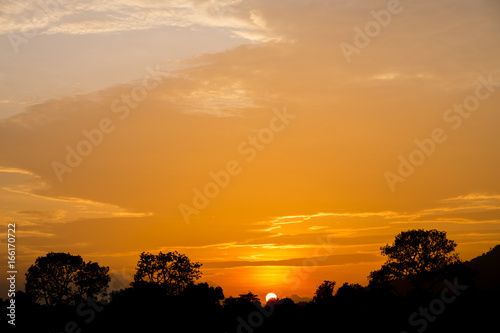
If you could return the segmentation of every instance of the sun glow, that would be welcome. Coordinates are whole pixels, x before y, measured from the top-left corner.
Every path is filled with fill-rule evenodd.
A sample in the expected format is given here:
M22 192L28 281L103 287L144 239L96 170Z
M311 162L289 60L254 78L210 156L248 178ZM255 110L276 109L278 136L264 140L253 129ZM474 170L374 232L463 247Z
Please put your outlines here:
M277 299L277 295L274 293L268 293L266 296L266 302L267 302L271 299Z

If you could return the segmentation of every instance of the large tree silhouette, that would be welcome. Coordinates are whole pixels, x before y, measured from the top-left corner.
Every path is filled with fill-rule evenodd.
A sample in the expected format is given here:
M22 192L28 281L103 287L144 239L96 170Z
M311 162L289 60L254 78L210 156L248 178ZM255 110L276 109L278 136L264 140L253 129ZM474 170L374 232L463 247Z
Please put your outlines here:
M396 236L393 244L381 247L381 254L388 257L386 262L380 269L370 273L369 278L371 284L377 284L389 282L396 279L403 278L408 278L413 285L418 289L422 289L425 283L431 281L433 276L438 272L448 266L460 262L458 254L453 253L457 244L452 240L447 239L446 232L434 230L415 229L402 232Z
M141 253L132 285L135 287L148 286L153 286L160 287L170 295L177 295L196 280L201 277L201 273L199 269L202 264L197 262L192 262L186 255L175 252L161 253L157 255L145 252Z
M67 253L58 253L50 252L46 256L37 258L35 262L28 270L26 274L26 293L37 302L43 301L46 305L74 305L90 297L95 297L99 295L104 296L110 280L108 267L100 267L98 263L88 262L84 262L81 256Z
M331 281L325 280L322 284L318 286L314 296L313 299L314 302L319 303L329 302L329 301L333 300L333 295L334 287L336 283L335 281Z

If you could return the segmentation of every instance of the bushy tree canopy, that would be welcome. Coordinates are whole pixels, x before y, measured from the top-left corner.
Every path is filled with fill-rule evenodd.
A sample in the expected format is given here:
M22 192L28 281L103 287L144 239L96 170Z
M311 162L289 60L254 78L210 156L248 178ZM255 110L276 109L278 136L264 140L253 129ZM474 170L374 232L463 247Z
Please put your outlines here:
M72 255L68 253L58 253L50 252L45 256L37 258L35 262L28 270L26 274L26 291L35 301L44 303L48 305L74 305L90 297L95 297L99 295L104 296L110 280L108 267L101 267L98 263L86 262L78 255Z
M370 273L369 278L371 284L383 283L400 278L407 278L418 288L422 287L426 278L445 267L459 262L458 254L453 253L457 244L453 241L447 239L446 232L434 230L415 229L402 232L396 236L393 244L381 247L381 254L388 257L386 262L380 269Z
M314 296L313 299L314 302L324 302L329 301L333 299L333 295L334 287L336 283L335 281L331 281L325 280L322 284L318 286Z
M201 277L201 273L199 269L202 265L197 262L192 262L186 255L175 252L161 253L157 255L145 252L141 253L132 285L135 287L146 286L158 286L165 290L168 294L177 295L188 286Z

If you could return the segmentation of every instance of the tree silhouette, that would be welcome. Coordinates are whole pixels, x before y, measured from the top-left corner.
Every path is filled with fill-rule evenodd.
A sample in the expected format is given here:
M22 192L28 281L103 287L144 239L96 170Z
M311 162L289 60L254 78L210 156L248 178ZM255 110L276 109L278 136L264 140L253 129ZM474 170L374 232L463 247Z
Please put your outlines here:
M188 286L181 294L185 299L193 303L198 303L198 305L211 306L220 306L220 301L224 299L224 294L222 289L220 286L214 287L209 286L208 283L201 283L197 284L193 284Z
M224 307L233 307L237 305L238 303L238 298L237 298L230 296L226 298L225 298L223 302Z
M331 281L325 280L322 284L318 286L314 296L313 299L314 302L321 302L319 303L331 301L333 298L333 292L335 284L336 284L335 281Z
M346 282L337 290L336 296L343 299L355 299L355 298L360 296L364 292L364 288L360 285L356 283L357 284L350 284Z
M247 303L259 302L260 300L260 298L256 295L251 292L249 292L245 294L239 294L239 298L241 302L249 302Z
M246 306L252 305L255 302L260 302L260 298L256 295L249 291L249 292L245 294L241 294L240 293L238 297L233 297L231 296L225 299L224 299L223 303L225 307L229 307Z
M339 332L413 332L425 330L425 333L454 331L459 332L483 332L497 326L497 315L500 310L500 304L496 301L500 295L498 262L500 257L500 246L486 255L473 259L465 264L449 265L422 274L438 272L442 287L419 290L408 290L409 279L380 285L375 288L346 283L335 290L336 282L326 280L318 286L313 302L295 304L290 298L272 299L262 307L258 296L249 292L225 299L224 306L220 304L224 294L221 287L213 287L206 283L191 283L178 294L167 294L161 285L154 282L139 281L145 288L131 287L114 292L110 304L101 304L93 300L87 300L73 307L63 306L47 306L43 304L74 304L80 295L92 293L83 291L94 283L96 274L87 274L93 268L100 267L94 263L84 263L79 256L74 256L64 253L50 253L36 262L31 269L27 289L34 295L34 280L41 289L37 297L45 303L35 303L31 295L18 291L15 296L15 313L10 310L7 315L22 314L22 318L30 319L16 321L16 326L20 332L83 332L106 333L117 331L144 331L151 332L164 331L170 327L180 327L187 332L243 332L247 333L286 332L321 332L330 327ZM393 275L391 266L386 265L372 274L380 283L391 282ZM391 287L397 287L404 292L398 297L391 292ZM11 307L12 301L0 299L0 306ZM33 278L39 273L44 272L43 283ZM1 332L13 326L5 320ZM469 277L468 266L478 274ZM84 276L90 279L83 283L76 278ZM75 281L63 286L65 279ZM51 283L55 285L56 289L50 290ZM449 251L445 257L454 257ZM76 292L77 286L81 289L81 293ZM402 247L401 251L410 251Z
M132 286L136 287L145 286L157 286L162 288L168 294L173 295L177 295L196 280L202 276L199 268L203 265L197 262L192 262L186 255L175 252L161 253L157 255L145 252L141 253L134 279Z
M50 252L46 256L37 258L35 262L28 270L26 274L26 292L36 302L44 301L48 305L75 305L87 298L107 295L105 290L108 286L110 279L108 274L109 268L100 266L96 263L88 262L84 262L81 256L67 253L58 253Z
M388 257L388 261L378 270L371 272L369 276L370 284L375 284L386 283L399 278L408 278L413 285L418 289L422 289L425 283L431 280L433 275L440 270L450 265L455 264L460 262L458 254L453 253L457 244L453 241L447 239L446 232L434 230L415 229L402 232L396 236L393 244L381 247L381 254Z
M260 298L256 295L249 291L248 293L244 294L239 294L238 298L236 298L236 302L240 304L250 304L256 302L260 302Z

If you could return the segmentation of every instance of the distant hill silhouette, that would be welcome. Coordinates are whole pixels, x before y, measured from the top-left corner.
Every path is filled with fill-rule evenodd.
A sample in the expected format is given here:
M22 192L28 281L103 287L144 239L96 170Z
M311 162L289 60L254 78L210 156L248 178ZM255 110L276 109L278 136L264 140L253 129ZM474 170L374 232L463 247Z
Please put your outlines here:
M473 270L477 274L472 278L475 283L475 288L479 290L500 291L500 286L498 282L500 281L500 245L496 245L496 246L486 253L473 259L464 263L467 267Z
M292 294L289 298L293 300L296 304L302 303L306 303L312 301L312 299L308 297L301 297L296 294Z

